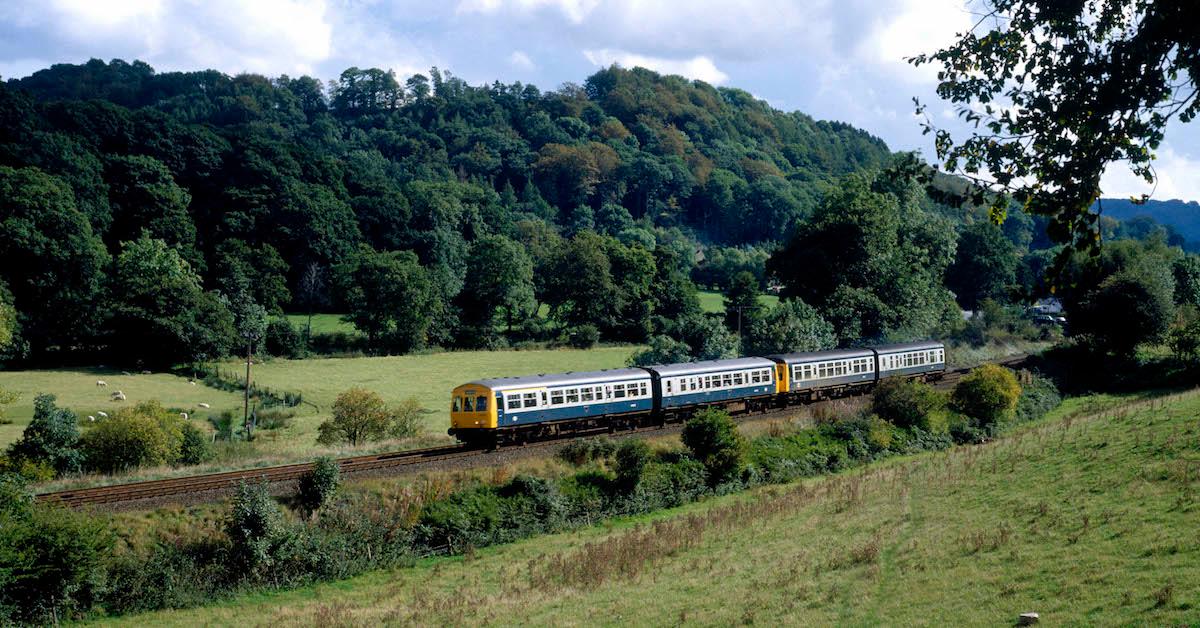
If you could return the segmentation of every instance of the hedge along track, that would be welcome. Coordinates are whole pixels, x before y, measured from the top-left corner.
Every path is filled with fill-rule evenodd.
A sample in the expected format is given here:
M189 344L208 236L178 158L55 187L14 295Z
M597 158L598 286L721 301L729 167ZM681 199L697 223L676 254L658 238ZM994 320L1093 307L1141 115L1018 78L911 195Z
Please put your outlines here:
M89 506L135 508L143 502L147 505L194 501L214 501L229 495L240 482L265 482L279 489L291 485L314 466L308 462L197 475L43 493L36 496L38 501L77 507ZM342 473L349 476L371 472L395 474L408 465L423 468L430 464L445 461L452 465L457 460L497 454L513 450L548 446L575 439L607 434L607 430L599 429L562 438L491 450L484 447L461 444L430 448L347 457L337 460ZM933 383L936 388L949 389L970 369L947 370L941 379ZM1022 355L999 360L994 363L1012 368L1019 368L1028 357ZM620 430L619 434L635 434L641 432L659 432L669 425ZM750 418L794 410L798 407L794 405L761 413L741 415Z

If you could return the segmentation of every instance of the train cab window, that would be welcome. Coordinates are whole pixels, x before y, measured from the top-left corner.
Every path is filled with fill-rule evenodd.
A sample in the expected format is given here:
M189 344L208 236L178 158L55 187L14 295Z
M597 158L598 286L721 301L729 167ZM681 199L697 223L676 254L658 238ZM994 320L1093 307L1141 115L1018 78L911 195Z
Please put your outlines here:
M521 400L519 396L506 397L506 406L508 410L516 410L520 409L521 405Z
M487 396L480 396L476 398L475 411L478 412L482 412L487 410Z
M462 398L457 396L452 398L452 412L460 412L462 408Z
M523 396L523 407L528 408L537 407L537 393L525 393Z

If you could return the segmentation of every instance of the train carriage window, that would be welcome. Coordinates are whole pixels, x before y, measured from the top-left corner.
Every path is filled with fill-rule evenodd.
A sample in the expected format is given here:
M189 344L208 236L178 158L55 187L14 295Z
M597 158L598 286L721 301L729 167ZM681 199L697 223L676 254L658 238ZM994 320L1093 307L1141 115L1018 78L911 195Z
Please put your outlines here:
M562 390L555 390L550 393L550 401L551 405L562 405L564 402L564 395Z
M523 408L530 408L537 406L537 393L523 393Z
M521 405L521 400L520 396L515 395L513 396L506 397L506 405L507 409L511 410L515 410L520 409Z
M579 389L569 389L566 393L566 403L570 404L579 403Z
M723 386L730 387L733 383L733 378L732 374L727 373L722 375L722 382Z
M625 385L623 384L615 384L612 386L613 398L623 398L626 396Z
M487 410L487 401L488 401L486 396L479 396L476 400L475 412L483 412Z
M665 392L668 394L672 394L672 381L670 380L665 380Z
M462 398L455 396L452 400L452 412L460 412L462 407Z
M732 374L732 383L736 386L740 386L744 384L743 373L738 373Z
M581 389L581 400L584 402L590 402L594 400L593 389L589 387L584 387L586 388Z

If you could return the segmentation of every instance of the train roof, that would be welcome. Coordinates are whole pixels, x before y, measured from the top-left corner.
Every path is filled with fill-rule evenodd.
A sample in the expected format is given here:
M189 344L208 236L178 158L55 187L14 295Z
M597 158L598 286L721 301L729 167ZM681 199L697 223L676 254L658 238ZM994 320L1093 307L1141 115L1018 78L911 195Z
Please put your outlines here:
M944 343L937 341L923 341L917 342L902 343L878 346L873 348L880 354L887 354L907 351L929 349L940 349L944 348Z
M861 348L857 349L844 349L809 352L803 352L771 355L766 357L774 361L781 362L788 364L814 362L835 359L839 359L863 357L873 357L874 353L868 348Z
M673 376L692 375L732 370L737 370L753 368L773 368L774 362L765 358L755 357L704 361L653 366L645 367L661 376Z
M561 386L575 384L581 385L644 379L649 379L650 375L646 370L638 368L624 368L582 372L572 372L556 374L542 374L526 376L508 377L478 380L470 382L465 385L476 385L486 387L494 391L523 388L553 386Z

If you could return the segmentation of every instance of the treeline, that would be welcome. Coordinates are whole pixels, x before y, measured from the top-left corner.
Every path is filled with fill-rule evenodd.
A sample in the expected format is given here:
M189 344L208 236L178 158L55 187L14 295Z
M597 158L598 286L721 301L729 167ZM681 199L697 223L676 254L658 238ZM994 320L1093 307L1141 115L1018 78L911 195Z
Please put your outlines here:
M1044 288L1041 271L1051 257L1042 222L1016 212L998 229L973 211L938 205L911 176L913 157L892 155L881 141L853 127L774 110L742 91L616 66L550 92L524 84L472 86L438 69L403 80L381 70L350 68L328 86L310 77L227 76L214 71L157 73L143 62L58 65L0 87L0 362L42 364L72 361L157 365L210 360L254 345L293 356L306 345L282 319L263 327L259 313L342 311L364 335L367 351L395 353L431 347L494 348L517 342L650 341L659 355L718 357L738 352L742 338L757 351L943 335L962 325L954 302L973 310L984 298L1007 302ZM702 316L695 284L723 290L743 323ZM787 307L767 312L755 300L770 284L790 299Z

